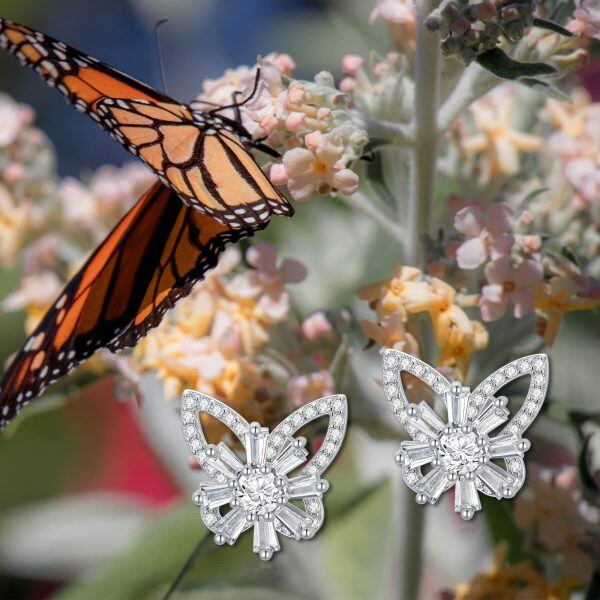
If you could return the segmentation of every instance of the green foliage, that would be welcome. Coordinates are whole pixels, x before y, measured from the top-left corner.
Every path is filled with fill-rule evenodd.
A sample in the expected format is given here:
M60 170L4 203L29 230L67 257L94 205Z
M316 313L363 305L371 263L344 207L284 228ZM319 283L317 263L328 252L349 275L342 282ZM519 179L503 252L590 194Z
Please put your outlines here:
M525 63L514 60L508 56L505 52L498 48L494 48L479 55L477 61L480 65L491 72L495 75L503 79L516 80L523 78L529 78L539 76L556 74L556 69L552 66L545 63Z

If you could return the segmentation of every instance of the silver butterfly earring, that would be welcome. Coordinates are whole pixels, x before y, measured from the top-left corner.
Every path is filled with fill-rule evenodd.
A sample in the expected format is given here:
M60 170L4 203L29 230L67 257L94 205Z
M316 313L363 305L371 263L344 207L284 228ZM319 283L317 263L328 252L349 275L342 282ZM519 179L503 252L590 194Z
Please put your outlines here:
M471 519L481 507L479 493L500 499L513 497L523 485L525 478L524 454L530 447L530 442L521 437L537 415L545 399L549 375L548 357L544 354L529 355L514 361L495 371L472 391L458 382L451 383L436 370L419 359L400 351L386 350L383 360L383 378L386 398L392 410L413 440L403 442L395 457L402 470L404 481L416 494L416 502L435 504L443 492L455 486L455 510L465 520ZM446 419L442 418L424 400L417 405L408 402L401 377L403 372L409 373L430 387L445 406ZM531 377L526 400L509 422L508 398L495 395L500 389L512 381L525 376ZM501 427L500 431L493 437L492 432Z
M343 395L325 397L314 401L293 412L271 432L257 422L249 423L237 412L218 400L193 390L186 390L183 395L181 415L184 434L190 451L208 477L208 481L201 484L193 499L200 508L200 515L206 527L215 534L214 539L217 544L234 544L241 533L253 527L253 551L263 560L269 560L280 548L278 534L297 540L312 538L322 525L324 518L323 494L329 489L329 483L320 477L334 459L344 439L347 421L347 401ZM209 414L225 425L239 439L246 455L240 457L223 442L215 446L207 443L199 417L201 413ZM306 438L293 436L301 427L322 416L329 416L328 429L319 450L294 477L288 475L307 461ZM303 501L303 510L291 501Z

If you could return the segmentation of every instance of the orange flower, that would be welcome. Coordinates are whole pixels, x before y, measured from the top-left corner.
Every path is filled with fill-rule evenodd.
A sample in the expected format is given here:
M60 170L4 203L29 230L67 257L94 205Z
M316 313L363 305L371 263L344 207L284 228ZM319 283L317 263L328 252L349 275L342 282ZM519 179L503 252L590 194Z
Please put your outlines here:
M583 281L574 274L570 276L555 276L547 283L543 283L538 286L534 305L537 313L539 332L546 344L552 345L556 337L558 330L566 312L592 309L600 306L600 299L582 297L578 294L583 288Z

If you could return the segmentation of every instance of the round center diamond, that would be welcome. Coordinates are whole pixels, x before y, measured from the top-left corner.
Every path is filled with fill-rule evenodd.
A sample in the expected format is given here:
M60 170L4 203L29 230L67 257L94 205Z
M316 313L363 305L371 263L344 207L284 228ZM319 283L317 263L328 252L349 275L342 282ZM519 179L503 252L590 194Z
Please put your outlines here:
M254 468L250 474L247 475L241 474L238 480L238 489L240 493L239 499L241 507L247 514L254 513L259 515L263 515L268 512L272 512L277 508L281 498L286 499L284 491L281 487L277 485L277 477L273 470L266 474L261 473L259 468Z
M438 457L448 472L455 472L462 475L470 471L474 471L479 465L477 459L484 455L484 449L477 445L478 436L474 431L467 433L462 432L460 429L456 428L449 433L444 433L439 437Z

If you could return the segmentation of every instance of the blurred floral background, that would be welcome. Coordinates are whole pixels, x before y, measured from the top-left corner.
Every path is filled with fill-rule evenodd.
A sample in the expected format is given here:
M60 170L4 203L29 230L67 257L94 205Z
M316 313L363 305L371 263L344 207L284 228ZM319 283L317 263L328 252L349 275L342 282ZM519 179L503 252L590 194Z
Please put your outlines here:
M18 4L0 1L1 14L46 32L160 88L154 25L162 16L171 18L161 33L169 94L227 104L235 91L250 92L258 54L263 73L256 97L241 110L244 126L283 155L263 164L272 179L292 200L297 213L291 220L275 219L264 233L225 252L218 267L132 353L100 353L26 409L0 436L0 598L160 598L179 576L172 598L600 598L600 404L598 396L600 272L600 10L596 0L416 0L328 0L257 1L145 0L89 2L28 0ZM10 58L0 60L0 358L8 361L88 253L151 182L152 174ZM272 427L295 408L328 393L348 394L351 426L342 452L330 470L326 526L310 543L290 544L271 563L261 563L250 551L249 535L232 547L203 546L181 570L206 531L190 499L199 482L198 465L189 459L178 421L178 396L186 386L217 396L250 419ZM450 379L472 385L517 356L542 350L551 356L552 384L542 412L530 431L527 483L515 500L489 501L474 521L462 522L448 492L435 507L417 507L392 458L405 434L384 401L380 380L381 350L394 347L425 359ZM512 413L526 400L524 381L507 391ZM215 441L227 432L216 421L204 423ZM314 427L312 443L317 446L324 428Z

